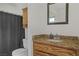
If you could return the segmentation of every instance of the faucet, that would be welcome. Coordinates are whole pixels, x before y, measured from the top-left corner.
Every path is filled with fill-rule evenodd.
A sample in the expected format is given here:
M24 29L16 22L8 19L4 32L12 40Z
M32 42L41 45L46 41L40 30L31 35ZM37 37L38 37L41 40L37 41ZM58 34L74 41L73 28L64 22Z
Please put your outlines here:
M54 34L54 39L60 39L59 35L57 33L55 36Z
M54 39L54 37L52 33L52 31L49 36L49 39Z

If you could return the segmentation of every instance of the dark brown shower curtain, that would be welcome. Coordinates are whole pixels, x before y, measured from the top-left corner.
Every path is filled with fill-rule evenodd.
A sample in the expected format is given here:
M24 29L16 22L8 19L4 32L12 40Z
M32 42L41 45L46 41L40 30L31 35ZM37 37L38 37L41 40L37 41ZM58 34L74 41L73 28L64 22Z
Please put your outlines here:
M22 26L22 17L20 16L7 13L1 11L0 14L0 55L4 55L3 54L7 55L11 55L12 51L18 48L19 48L23 47L22 42L22 40L24 37L25 36L23 27Z

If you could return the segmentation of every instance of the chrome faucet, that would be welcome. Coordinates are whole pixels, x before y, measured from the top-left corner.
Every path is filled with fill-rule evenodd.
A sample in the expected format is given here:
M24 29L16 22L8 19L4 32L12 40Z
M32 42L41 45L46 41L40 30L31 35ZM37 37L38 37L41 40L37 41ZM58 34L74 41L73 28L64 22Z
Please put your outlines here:
M52 31L49 36L49 39L54 39L54 37L52 33Z

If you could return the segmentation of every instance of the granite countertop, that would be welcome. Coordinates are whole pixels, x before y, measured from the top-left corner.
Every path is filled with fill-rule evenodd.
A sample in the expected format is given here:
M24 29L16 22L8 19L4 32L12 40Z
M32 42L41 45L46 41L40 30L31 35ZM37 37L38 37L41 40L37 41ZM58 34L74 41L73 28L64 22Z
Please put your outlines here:
M37 42L42 43L53 45L63 47L73 49L79 50L79 40L77 39L60 39L58 40L62 40L62 42L58 42L48 41L49 40L47 36L40 36L36 37L38 36L33 36L33 41ZM53 40L52 38L51 40ZM56 40L55 38L54 40Z

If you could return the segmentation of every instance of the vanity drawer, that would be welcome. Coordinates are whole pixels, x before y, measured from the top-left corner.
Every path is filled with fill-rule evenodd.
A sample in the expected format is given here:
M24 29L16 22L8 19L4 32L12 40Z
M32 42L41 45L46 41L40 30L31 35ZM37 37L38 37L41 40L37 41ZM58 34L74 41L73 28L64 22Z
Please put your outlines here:
M33 46L34 48L34 49L42 51L45 51L45 53L48 49L49 48L48 45L46 45L38 43L35 42Z
M71 55L75 55L75 51L68 49L55 46L47 44L42 43L44 44L40 43L35 42L34 45L34 49L37 50L47 53L51 55L66 56L69 55L67 56Z
M51 56L49 54L42 52L41 52L37 50L34 51L34 56Z
M55 46L49 46L49 50L51 54L52 53L60 56L67 56L71 55L72 57L72 55L75 56L75 52L76 51L65 48L63 48Z

